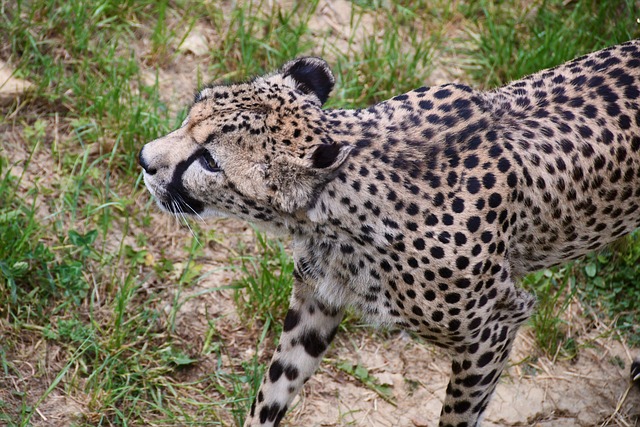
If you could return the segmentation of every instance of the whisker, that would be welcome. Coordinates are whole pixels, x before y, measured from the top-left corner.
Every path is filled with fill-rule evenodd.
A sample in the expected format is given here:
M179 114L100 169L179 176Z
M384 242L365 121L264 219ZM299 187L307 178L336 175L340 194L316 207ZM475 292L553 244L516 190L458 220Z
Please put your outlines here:
M171 196L171 203L173 210L172 214L176 222L176 224L179 228L182 225L180 221L180 213L179 215L180 209L179 205L173 196L172 198Z
M181 200L184 205L188 207L199 220L204 223L205 221L198 212L193 209L193 207L192 207L182 199L183 200Z
M185 224L196 241L198 245L203 246L196 234L190 225L188 219L184 213L181 209L176 209L179 213L181 218L182 218L184 224ZM182 199L183 198L179 195L176 196L179 197L180 204L184 206L188 206L191 210L195 212L191 206Z

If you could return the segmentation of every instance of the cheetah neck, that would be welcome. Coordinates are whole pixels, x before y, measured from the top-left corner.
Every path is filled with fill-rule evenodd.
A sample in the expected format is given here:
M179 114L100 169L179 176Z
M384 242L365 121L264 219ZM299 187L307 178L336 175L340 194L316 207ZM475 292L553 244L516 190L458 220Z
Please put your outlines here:
M357 240L388 246L400 233L400 218L417 211L417 204L434 201L438 191L429 192L423 187L419 189L417 183L421 179L429 179L430 172L445 167L443 162L447 162L448 150L464 132L471 134L473 123L484 120L490 113L483 108L483 99L475 92L469 92L467 88L449 85L446 90L452 93L451 98L465 101L466 108L473 112L476 120L472 123L443 119L435 122L430 116L445 103L432 95L443 87L421 88L366 109L354 110L325 110L323 119L327 133L335 143L351 145L353 150L349 159L343 166L339 174L320 191L313 205L303 215L306 220L304 228L299 221L291 231L294 236L306 237L313 235L319 238L340 235Z

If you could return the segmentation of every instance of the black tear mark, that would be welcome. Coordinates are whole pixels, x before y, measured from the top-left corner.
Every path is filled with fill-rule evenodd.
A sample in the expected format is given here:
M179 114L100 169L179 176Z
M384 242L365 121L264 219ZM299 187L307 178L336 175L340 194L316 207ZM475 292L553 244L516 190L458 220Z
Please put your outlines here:
M171 181L167 186L167 191L173 203L164 201L163 204L169 211L176 213L180 212L190 214L196 214L201 213L204 209L204 204L190 195L184 186L183 181L183 175L190 165L202 156L202 151L198 150L185 160L178 163L174 171Z

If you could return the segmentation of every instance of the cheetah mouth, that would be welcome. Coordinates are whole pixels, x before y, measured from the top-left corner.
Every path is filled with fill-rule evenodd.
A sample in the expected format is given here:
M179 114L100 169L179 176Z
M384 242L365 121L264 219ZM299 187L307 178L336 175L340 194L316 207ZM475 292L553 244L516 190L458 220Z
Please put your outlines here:
M205 211L205 206L203 202L190 196L181 185L176 185L173 183L168 184L165 188L161 188L156 184L145 174L144 179L145 184L152 196L156 201L159 207L164 211L174 214L199 216Z
M203 212L205 207L203 202L192 197L180 188L172 188L172 185L169 185L163 198L156 198L160 206L170 213L176 214L199 215Z
M199 216L204 210L204 205L199 201L195 199L186 199L182 197L176 197L172 196L165 200L158 200L159 205L165 210L171 213L176 214L182 214Z

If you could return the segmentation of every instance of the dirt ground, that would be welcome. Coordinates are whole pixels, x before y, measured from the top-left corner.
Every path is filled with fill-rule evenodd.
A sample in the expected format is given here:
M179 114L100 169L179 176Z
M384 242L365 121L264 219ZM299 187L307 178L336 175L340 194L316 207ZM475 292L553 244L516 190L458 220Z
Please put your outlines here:
M308 383L283 422L287 426L330 426L413 427L434 426L439 415L449 374L449 362L446 354L432 346L420 343L403 332L393 331L372 332L372 327L340 332L319 371ZM640 387L631 388L628 377L630 362L640 349L630 349L613 336L609 327L592 318L575 302L569 306L568 318L579 319L571 327L580 350L575 360L550 360L537 352L531 330L525 328L520 332L508 369L503 376L485 417L484 426L537 426L541 427L640 426ZM183 304L177 314L176 333L196 345L202 341L210 319L218 319L218 330L238 358L251 358L255 347L256 334L243 328L237 317L230 292L205 293L207 289L228 285L233 279L233 273L225 268L229 258L229 250L242 241L251 242L254 234L248 225L231 220L217 220L210 223L225 240L224 244L208 244L203 252L207 262L206 279L181 296L183 301L191 294L195 296ZM200 22L182 45L183 57L160 71L159 82L165 98L176 111L191 99L195 89L194 69L206 69L206 45L214 42L216 33ZM55 392L38 408L43 417L33 419L35 425L65 425L66 415L83 412L83 403ZM311 29L331 27L344 38L348 36L348 1L321 1L318 15L312 22ZM448 50L442 52L427 84L438 84L461 78L457 58ZM156 221L158 240L152 243L158 247L171 245L171 239L187 233L186 229L176 230L175 220L157 214ZM376 381L390 390L390 397L384 399L368 385L338 367L345 362L365 368ZM215 368L215 361L204 359L188 374L196 378ZM261 349L260 360L268 360L270 349ZM169 312L172 296L169 290L164 309ZM152 82L156 75L149 70L148 77ZM148 283L149 292L153 292L154 283Z

